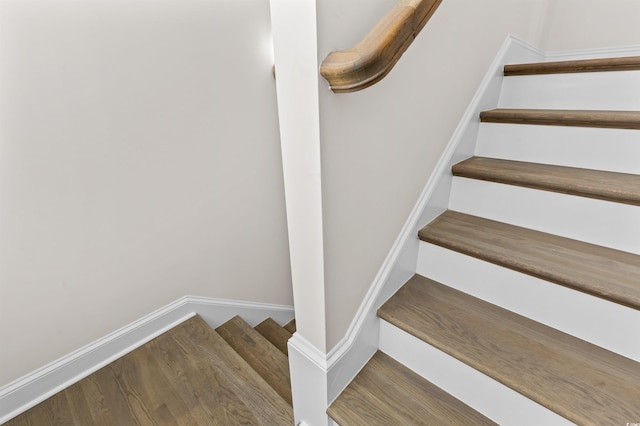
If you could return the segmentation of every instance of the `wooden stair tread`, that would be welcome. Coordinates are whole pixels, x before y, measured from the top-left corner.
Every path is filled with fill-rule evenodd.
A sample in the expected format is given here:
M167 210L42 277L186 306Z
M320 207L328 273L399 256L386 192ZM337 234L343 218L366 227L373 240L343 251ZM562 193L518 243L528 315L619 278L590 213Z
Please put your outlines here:
M285 355L288 355L287 343L293 334L281 326L271 318L268 318L253 328L268 340Z
M616 71L623 71L640 70L640 56L633 56L629 57L602 58L594 59L545 62L517 64L509 64L504 66L504 76L510 76L544 74L570 73L593 72Z
M421 377L387 355L378 351L336 400L332 403L327 412L335 421L342 425L358 424L367 425L411 424L474 424L483 425L496 424L436 386Z
M494 110L483 111L479 114L482 122L521 124L590 127L640 129L640 111L574 110L528 109L513 109L499 108Z
M51 424L112 425L137 424L222 425L235 424L294 424L291 406L261 377L210 327L200 317L195 316L63 390L41 403L7 422L11 426Z
M292 401L288 358L266 339L237 315L217 328L216 332L257 372L262 376L281 397L291 405Z
M640 175L604 171L516 161L479 157L472 157L453 166L452 171L455 176L470 178L569 194L635 205L640 205Z
M287 330L292 334L294 334L296 331L296 323L295 319L293 319L286 324L283 327Z
M640 256L633 254L590 244L495 221L452 211L446 211L418 232L421 240L527 274L637 309L640 309Z
M256 417L236 392L235 386L232 382L231 377L219 374L218 369L228 369L229 367L204 355L190 339L185 339L183 333L171 331L158 337L150 346L153 353L157 355L161 363L160 369L172 380L173 385L181 394L199 401L204 408L204 420L220 424L236 421L257 421ZM131 366L120 372L124 375L132 374L136 366ZM200 389L197 393L192 389ZM217 403L225 400L224 404ZM143 421L142 424L151 423Z
M420 276L416 274L377 312L380 317L467 364L570 420L579 424L625 424L629 418L640 418L640 363L631 360L471 296Z
M233 387L235 392L263 424L293 424L293 412L290 402L284 398L233 348L216 332L203 321L198 315L168 332L184 345L192 345L206 355L209 362L216 367L216 373L227 379Z

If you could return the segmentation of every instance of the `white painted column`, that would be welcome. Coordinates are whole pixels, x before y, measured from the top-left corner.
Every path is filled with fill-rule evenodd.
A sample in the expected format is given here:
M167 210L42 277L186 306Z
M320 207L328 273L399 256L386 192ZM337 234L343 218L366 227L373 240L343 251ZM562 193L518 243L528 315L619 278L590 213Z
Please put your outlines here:
M289 352L294 410L296 424L321 425L329 424L325 412L327 405L325 298L320 143L316 14L316 0L271 0L271 13L276 71L276 80L290 253L297 332L289 343ZM316 354L315 360L308 356L309 351Z

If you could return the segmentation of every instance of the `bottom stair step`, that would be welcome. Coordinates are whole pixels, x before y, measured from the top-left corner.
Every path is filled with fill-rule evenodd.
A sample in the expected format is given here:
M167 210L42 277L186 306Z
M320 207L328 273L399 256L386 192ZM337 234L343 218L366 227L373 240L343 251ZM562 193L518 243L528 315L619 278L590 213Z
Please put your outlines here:
M379 309L378 315L388 322L470 366L577 424L624 424L640 417L640 363L611 352L418 275L416 275Z
M424 424L428 425L447 424L491 425L495 423L461 402L383 353L378 351L336 400L332 403L327 412L340 426L357 425L395 425Z

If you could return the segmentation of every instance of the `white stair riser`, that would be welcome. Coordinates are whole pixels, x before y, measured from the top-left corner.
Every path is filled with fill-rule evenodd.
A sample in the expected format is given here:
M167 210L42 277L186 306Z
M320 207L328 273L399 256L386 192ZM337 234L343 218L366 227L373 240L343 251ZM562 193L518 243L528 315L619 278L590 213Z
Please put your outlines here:
M379 349L458 399L499 424L530 426L547 425L568 425L572 423L538 404L432 346L405 332L381 319Z
M485 123L481 123L479 131L475 154L479 156L599 170L613 171L624 173L640 174L640 130L591 128L555 126Z
M416 273L511 311L640 362L640 339L630 336L637 336L640 329L640 311L623 306L534 277L505 268L453 251L421 241Z
M519 76L504 77L499 104L501 108L567 109L620 110L640 110L640 71L621 71L613 72L562 74Z
M640 254L640 206L619 203L547 191L454 176L449 204L449 209L472 215L507 223L590 243L633 253Z

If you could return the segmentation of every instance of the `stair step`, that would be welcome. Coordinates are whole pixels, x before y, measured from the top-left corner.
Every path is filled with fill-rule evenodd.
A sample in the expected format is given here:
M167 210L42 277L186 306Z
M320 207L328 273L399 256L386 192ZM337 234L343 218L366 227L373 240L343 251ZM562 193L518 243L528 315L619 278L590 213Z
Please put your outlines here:
M640 175L586 169L509 160L479 157L472 157L453 166L452 171L454 176L470 178L574 195L634 205L640 205Z
M337 399L332 403L326 413L341 425L359 424L363 425L418 424L464 424L491 425L496 424L461 402L382 352L378 351Z
M166 332L7 422L7 426L62 424L92 425L167 424L191 425L226 424L294 424L292 407L210 327L200 317L195 316Z
M248 363L246 359L233 348L217 333L196 315L182 326L168 331L171 336L184 345L200 351L207 357L211 367L215 367L215 374L224 378L233 386L233 390L251 410L262 423L269 424L293 424L293 413L290 400L282 397L273 386ZM226 401L218 395L217 404L222 405L221 401ZM215 395L216 389L211 390Z
M489 262L580 291L636 309L640 309L640 256L549 234L453 211L446 211L418 232L421 240Z
M268 340L282 352L286 355L288 355L287 343L293 334L281 326L271 318L267 318L262 322L254 327L260 334Z
M504 76L510 76L524 75L545 74L572 73L618 71L640 70L640 56L607 58L579 60L545 62L518 64L509 64L504 66Z
M294 334L296 331L296 323L295 319L293 319L286 324L283 327L287 330L292 334Z
M640 129L640 112L636 111L579 110L529 109L517 109L500 108L481 112L480 115L481 122L488 122L518 124L569 126L611 128Z
M475 153L478 156L557 165L634 174L640 174L640 132L628 129L618 129L554 126L518 125L505 125L498 123L481 123L479 130Z
M262 376L281 397L291 405L292 401L288 358L265 338L237 315L217 328L216 332L257 372Z
M388 301L379 309L378 314L381 318L437 348L570 420L579 424L625 424L629 419L640 418L640 364L629 359L561 332L418 275L415 275Z

